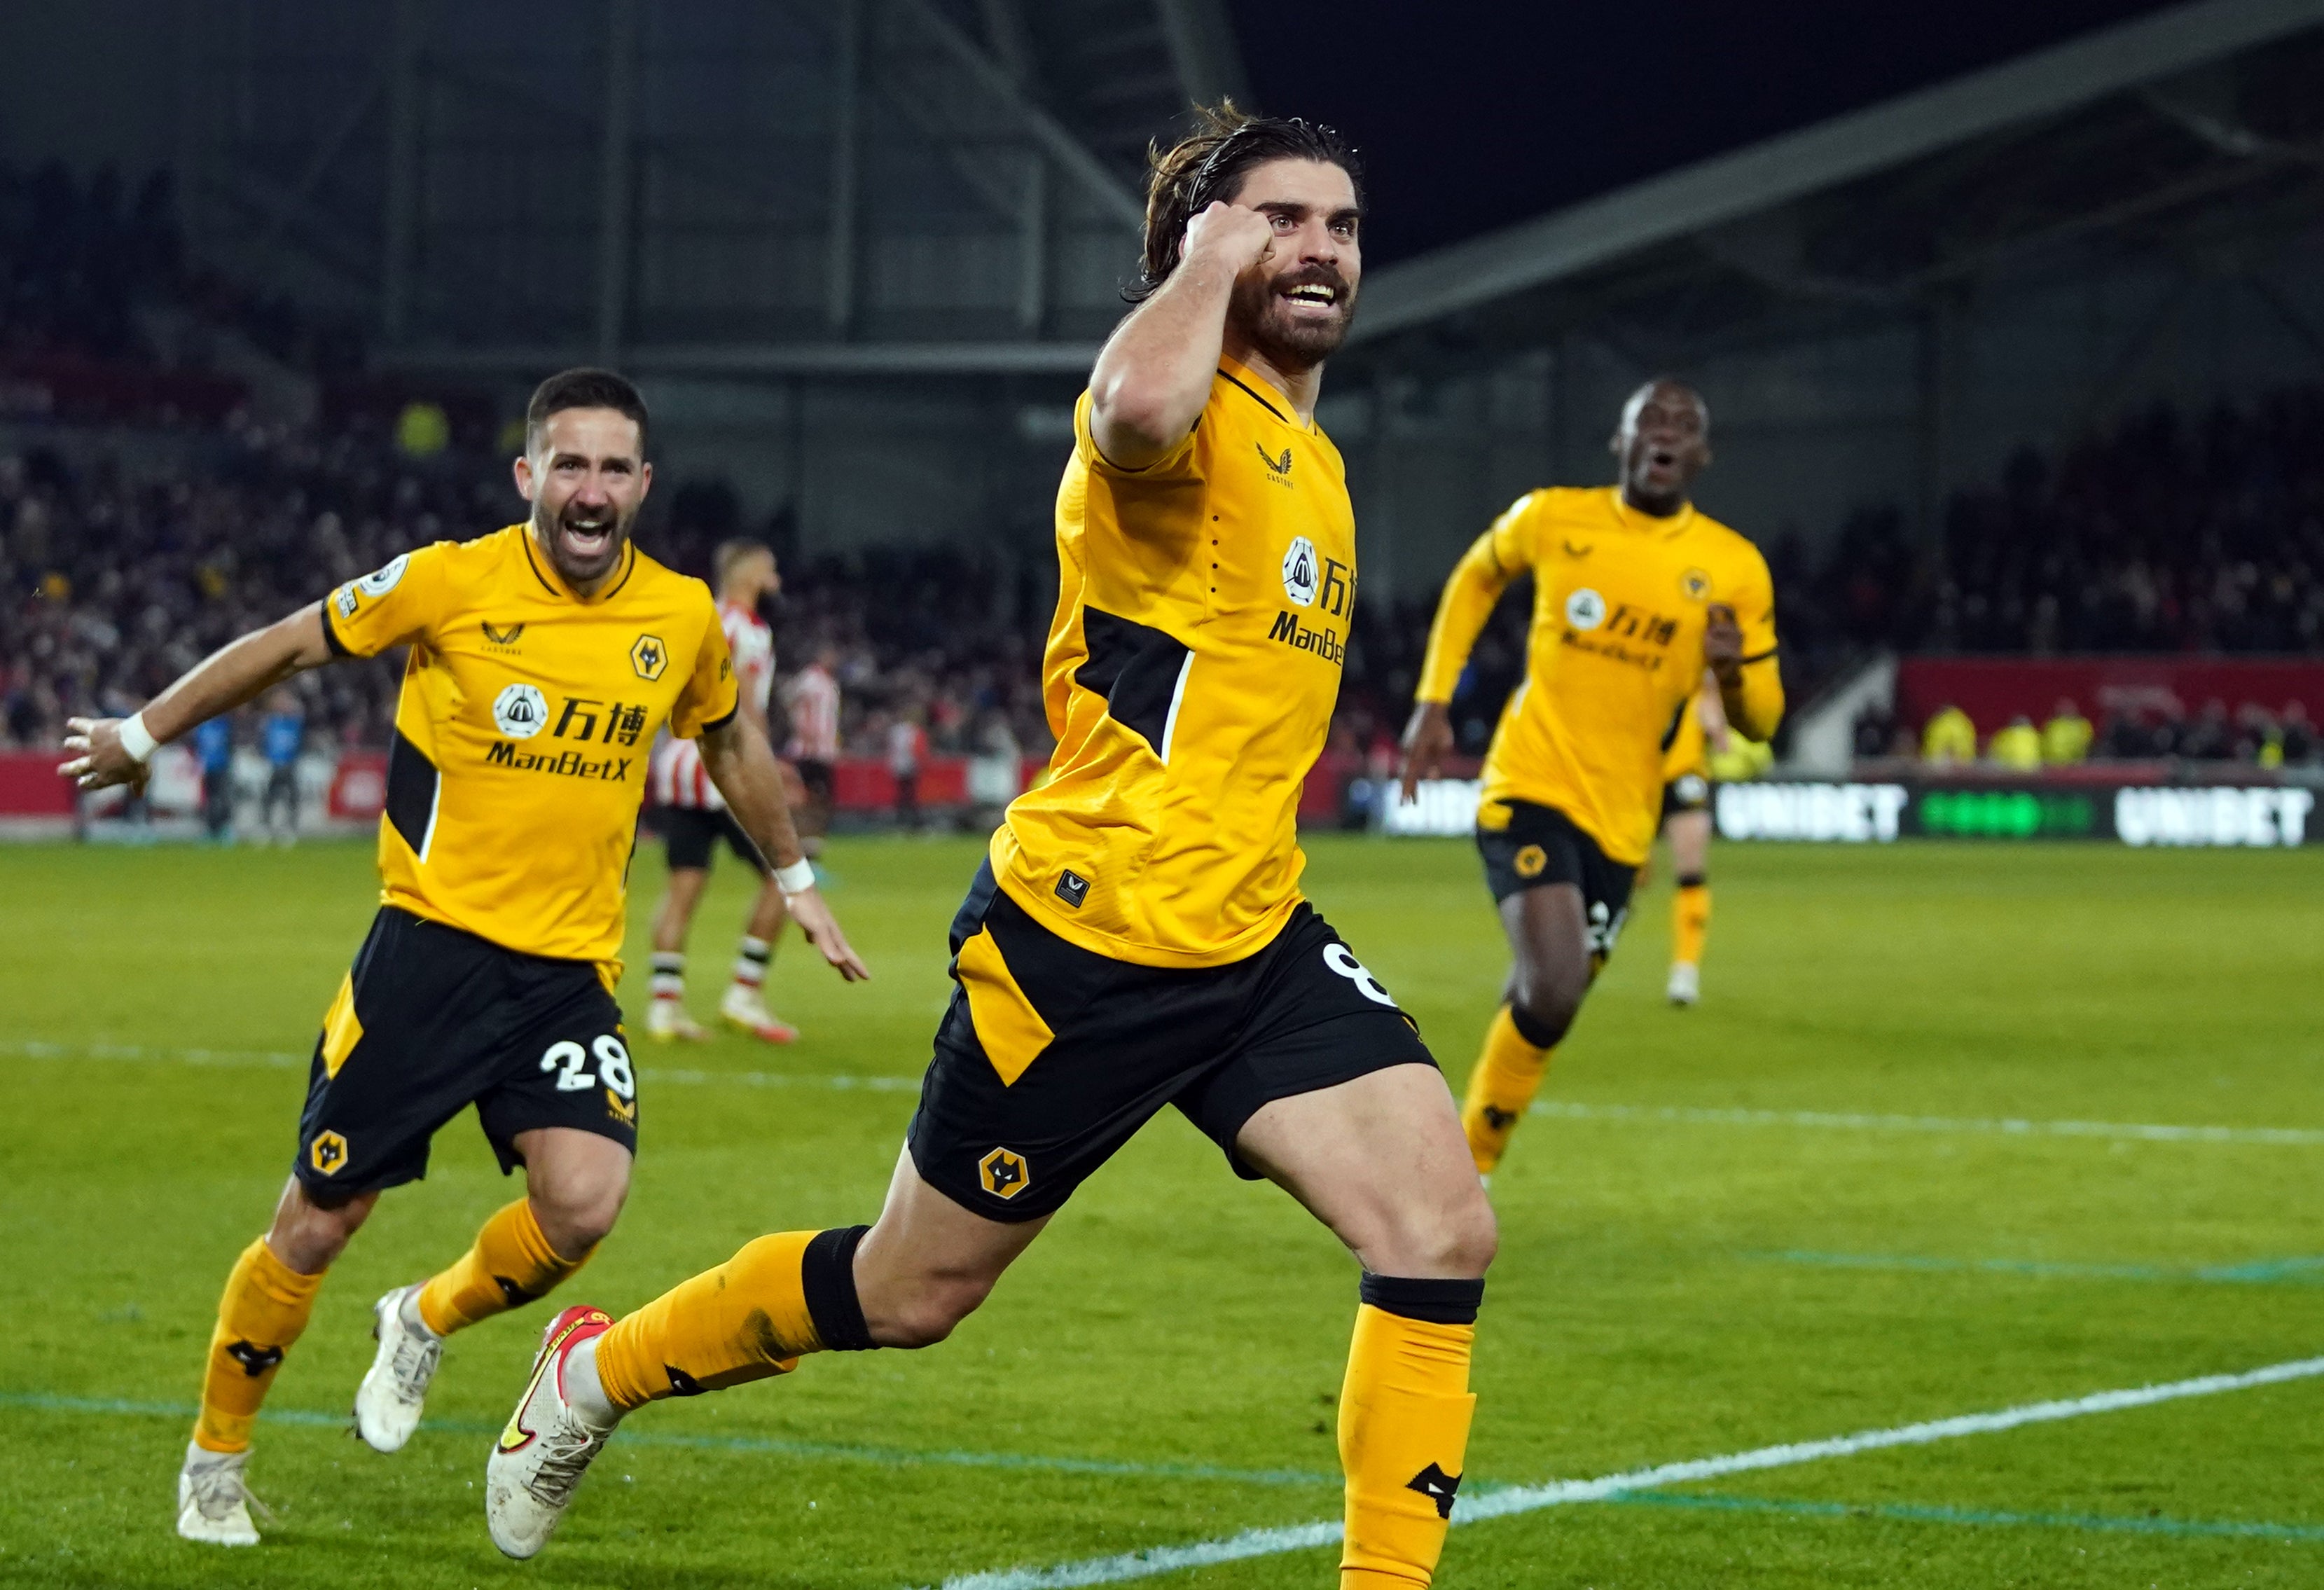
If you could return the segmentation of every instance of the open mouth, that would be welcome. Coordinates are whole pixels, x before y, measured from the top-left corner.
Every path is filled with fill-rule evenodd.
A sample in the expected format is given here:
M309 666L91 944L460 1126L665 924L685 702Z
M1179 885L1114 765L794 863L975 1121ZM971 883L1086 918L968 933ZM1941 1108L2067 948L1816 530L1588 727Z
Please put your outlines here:
M1287 301L1299 308L1329 311L1336 307L1338 300L1337 290L1328 284L1318 282L1303 282L1286 289L1282 295Z
M613 550L616 524L615 517L608 514L602 517L562 519L559 524L560 535L566 548L577 560L586 563L604 558Z
M1650 448L1647 454L1647 460L1651 467L1666 472L1674 468L1677 461L1675 451L1667 448Z

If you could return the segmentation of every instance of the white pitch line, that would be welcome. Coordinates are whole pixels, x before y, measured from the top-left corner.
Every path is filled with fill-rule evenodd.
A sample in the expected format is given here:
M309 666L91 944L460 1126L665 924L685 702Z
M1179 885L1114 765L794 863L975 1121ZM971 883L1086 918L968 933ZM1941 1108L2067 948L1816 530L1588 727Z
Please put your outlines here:
M1572 1120L1781 1127L1859 1131L2092 1138L2125 1141L2314 1146L2324 1145L2324 1129L2028 1120L2011 1118L1954 1118L1898 1114L1606 1105L1540 1101L1532 1107L1535 1114Z
M1921 1422L1817 1440L1777 1445L1729 1455L1675 1462L1591 1479L1500 1489L1459 1499L1451 1522L1462 1525L1562 1505L1602 1501L1617 1495L1888 1448L1921 1445L2324 1375L2324 1356L2283 1363L2241 1373L2216 1374ZM1020 1567L958 1576L945 1581L940 1590L1062 1590L1125 1582L1206 1566L1326 1546L1342 1539L1342 1521L1334 1520L1246 1531L1230 1537L1036 1568Z

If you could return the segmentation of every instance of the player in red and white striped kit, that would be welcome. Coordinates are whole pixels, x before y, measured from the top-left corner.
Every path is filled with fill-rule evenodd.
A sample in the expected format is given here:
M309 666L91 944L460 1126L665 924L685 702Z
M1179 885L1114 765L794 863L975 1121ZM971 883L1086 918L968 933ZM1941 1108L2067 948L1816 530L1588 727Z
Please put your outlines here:
M791 1043L797 1031L768 1013L762 990L774 944L788 919L783 898L762 858L733 818L705 770L695 741L667 736L656 746L650 764L649 798L658 809L669 868L669 886L654 918L647 1034L657 1040L697 1040L710 1036L683 1008L685 949L692 916L706 882L711 853L721 840L763 880L719 1009L727 1023L766 1042ZM739 709L764 733L775 668L772 630L757 612L761 600L779 591L781 584L774 554L762 543L737 541L724 543L716 550L717 609L737 674Z

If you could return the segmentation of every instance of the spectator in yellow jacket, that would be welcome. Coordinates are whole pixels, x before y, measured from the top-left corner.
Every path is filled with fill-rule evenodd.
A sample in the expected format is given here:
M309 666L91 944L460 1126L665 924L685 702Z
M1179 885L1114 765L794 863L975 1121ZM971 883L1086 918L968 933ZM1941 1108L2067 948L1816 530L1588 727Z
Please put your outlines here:
M2043 739L2025 715L2018 715L1993 735L1987 749L1990 760L1998 766L2018 772L2029 772L2040 769L2043 762Z
M1929 719L1923 729L1922 755L1925 762L1939 763L1974 762L1977 755L1977 732L1969 716L1956 706L1947 705Z
M2090 722L2080 713L2077 704L2070 699L2061 699L2041 732L2041 761L2052 766L2075 765L2086 761L2095 735Z

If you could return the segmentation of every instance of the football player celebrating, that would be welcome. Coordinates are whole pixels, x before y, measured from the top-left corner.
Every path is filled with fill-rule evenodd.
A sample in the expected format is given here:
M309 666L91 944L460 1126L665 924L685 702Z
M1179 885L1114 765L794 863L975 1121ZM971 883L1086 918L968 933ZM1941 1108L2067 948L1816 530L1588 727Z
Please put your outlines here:
M1715 679L1727 721L1755 739L1771 735L1783 711L1770 578L1764 559L1748 541L1692 506L1690 484L1711 461L1708 410L1695 391L1672 379L1646 384L1627 401L1610 447L1620 466L1619 484L1595 489L1548 487L1520 497L1471 547L1447 581L1435 615L1405 744L1401 778L1406 800L1453 746L1448 704L1474 641L1505 586L1523 573L1536 582L1526 675L1506 706L1487 756L1476 838L1515 959L1506 994L1467 1086L1462 1122L1478 1170L1491 1172L1620 932L1637 869L1646 861L1658 821L1665 755L1707 669Z
M198 1417L178 1483L179 1534L226 1546L255 1544L244 1472L259 1405L308 1320L326 1272L388 1188L424 1176L434 1133L471 1103L504 1173L524 1167L527 1194L490 1217L466 1255L428 1280L392 1290L374 1305L378 1351L355 1397L355 1432L376 1451L397 1451L413 1432L447 1335L540 1297L580 1268L609 1231L626 1196L638 1127L637 1082L615 1003L628 864L655 734L700 738L705 769L763 853L806 935L848 979L867 975L816 891L792 830L777 764L761 731L739 711L732 661L709 590L638 551L630 532L650 482L643 401L618 374L583 368L550 377L533 394L515 476L530 520L464 543L426 546L219 650L126 720L71 719L63 772L87 790L142 782L154 749L306 669L408 645L378 846L382 909L322 1021L290 1175L268 1230L234 1264L211 1339Z
M1495 1232L1447 1087L1408 1018L1301 893L1295 821L1302 779L1323 748L1340 681L1354 592L1354 523L1340 456L1314 421L1323 362L1344 337L1359 290L1360 197L1354 158L1329 129L1220 108L1195 136L1153 156L1139 304L1110 337L1076 411L1076 441L1055 509L1063 589L1043 664L1054 776L1014 802L952 928L954 994L882 1212L874 1225L769 1235L619 1322L586 1308L559 1316L486 1470L492 1538L512 1557L538 1552L618 1419L652 1401L786 1373L809 1353L929 1345L975 1308L1079 1185L1165 1105L1175 1105L1216 1142L1238 1174L1273 1179L1333 1229L1363 1266L1338 1429L1346 1479L1345 1590L1410 1590L1431 1581L1464 1462L1471 1337Z

